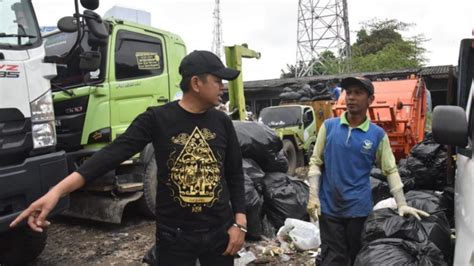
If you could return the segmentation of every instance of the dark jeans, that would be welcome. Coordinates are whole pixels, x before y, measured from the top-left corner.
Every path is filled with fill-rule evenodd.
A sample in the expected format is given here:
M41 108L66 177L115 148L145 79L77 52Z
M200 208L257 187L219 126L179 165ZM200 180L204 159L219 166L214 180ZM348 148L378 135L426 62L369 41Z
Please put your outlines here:
M222 256L227 247L229 239L227 231L231 225L231 221L220 227L200 230L185 230L162 225L157 225L157 230L156 235L157 239L156 243L157 265L162 266L174 265L185 266L195 266L198 258L202 266L212 265L221 266L234 265L234 256Z
M361 248L361 233L366 217L346 218L340 218L322 214L319 220L321 239L321 249L322 265L353 265L356 257Z

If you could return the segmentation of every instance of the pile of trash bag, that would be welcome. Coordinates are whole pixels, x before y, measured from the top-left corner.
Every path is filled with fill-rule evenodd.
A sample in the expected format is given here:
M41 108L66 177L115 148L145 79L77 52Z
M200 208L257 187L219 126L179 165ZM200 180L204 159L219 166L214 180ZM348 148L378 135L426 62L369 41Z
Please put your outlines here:
M386 238L373 241L363 247L356 259L354 265L367 266L374 265L372 266L387 265L422 265L426 266L433 265L449 265L444 260L443 256L439 249L432 243L422 244L397 238Z
M385 182L371 176L370 179L371 183L372 197L373 203L374 205L381 201L391 197L390 190L387 182Z
M406 165L406 159L403 159L399 161L398 169L401 179L403 186L404 192L407 192L414 189L415 187L415 180L412 176L411 178L411 173L407 172L406 168L404 168ZM374 167L371 171L370 176L383 182L387 183L387 177L383 174L381 169L379 168Z
M448 208L444 205L448 202L440 192L430 191L416 191L412 190L405 194L408 206L423 210L431 215L418 220L414 216L404 217L400 216L397 210L389 208L376 209L369 215L364 225L361 236L361 243L370 254L364 254L372 256L369 262L364 261L368 265L372 265L378 261L388 260L390 258L403 260L395 253L388 257L382 253L376 253L374 250L377 246L373 242L386 239L397 239L405 241L416 247L416 250L424 250L427 246L434 245L442 258L442 262L451 262L453 255L453 248L450 241L450 226L445 212ZM405 252L406 250L402 248L396 246ZM383 244L379 249L382 249L385 244ZM411 248L406 252L410 253ZM379 254L380 258L374 255ZM405 243L402 247L406 247ZM392 207L396 208L396 205ZM366 247L371 246L371 248Z
M233 121L243 158L250 158L257 162L260 167L266 172L271 172L280 170L285 168L285 162L281 157L280 152L283 146L281 139L277 136L273 130L264 124L252 121ZM287 161L286 166L287 168Z
M263 193L264 199L264 211L270 221L275 228L279 228L283 225L286 218L293 218L308 221L309 219L306 210L309 194L309 186L304 182L285 173L273 172L275 173L267 173L264 179L264 189Z
M276 230L282 226L286 218L293 218L303 220L308 220L309 218L306 213L306 209L309 192L309 188L307 184L286 174L288 170L288 162L282 151L282 143L280 138L268 127L262 124L255 122L242 122L238 121L234 123L243 157L243 171L245 179L245 191L248 231L247 238L251 240L257 240L263 235L270 237L275 236Z
M324 83L319 83L311 87L309 84L304 84L295 88L285 87L282 92L279 96L281 100L292 101L303 101L326 100L331 100L331 95L329 90Z
M447 170L447 150L445 146L434 142L431 134L427 134L424 141L414 146L406 160L406 169L410 173L404 173L404 175L409 175L415 179L415 188L418 189L442 190L446 184Z

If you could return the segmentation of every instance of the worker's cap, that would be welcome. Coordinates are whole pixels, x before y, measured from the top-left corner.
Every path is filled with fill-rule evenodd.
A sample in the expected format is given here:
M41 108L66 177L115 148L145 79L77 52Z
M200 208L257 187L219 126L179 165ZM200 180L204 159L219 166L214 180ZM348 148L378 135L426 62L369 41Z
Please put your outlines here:
M195 50L183 58L179 67L179 72L183 78L186 77L191 77L195 75L206 74L211 74L222 79L227 80L233 80L237 78L240 73L240 71L228 68L227 68L217 56L211 52L207 51L201 51Z
M346 89L350 87L355 85L367 90L370 96L374 94L374 87L372 83L369 79L362 77L349 77L343 79L340 84L341 86L341 88Z

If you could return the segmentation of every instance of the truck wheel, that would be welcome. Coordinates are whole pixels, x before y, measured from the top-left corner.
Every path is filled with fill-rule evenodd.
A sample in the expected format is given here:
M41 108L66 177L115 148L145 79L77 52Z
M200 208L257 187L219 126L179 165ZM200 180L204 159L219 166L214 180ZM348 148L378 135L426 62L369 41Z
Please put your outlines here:
M297 165L297 156L296 149L292 141L288 139L284 139L283 142L283 146L282 150L288 161L288 169L287 174L292 175L294 176Z
M45 229L42 233L31 230L29 226L25 226L0 234L0 265L22 265L32 261L41 254L46 244L47 232Z
M157 184L158 186L157 177L157 167L155 157L153 157L146 166L146 168L143 180L143 189L144 193L142 197L138 201L139 210L145 215L151 218L155 218L156 204Z

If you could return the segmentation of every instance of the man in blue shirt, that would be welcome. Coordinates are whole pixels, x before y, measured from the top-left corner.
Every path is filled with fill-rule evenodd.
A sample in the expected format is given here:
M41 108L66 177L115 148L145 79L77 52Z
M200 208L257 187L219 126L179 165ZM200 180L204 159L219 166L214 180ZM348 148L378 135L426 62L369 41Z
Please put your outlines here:
M332 80L327 83L327 87L329 88L329 91L331 95L332 100L337 101L341 93L341 88L337 85L337 81L333 80Z
M346 92L345 100L347 109L340 117L326 120L319 130L315 148L310 161L310 169L308 175L310 186L310 193L308 205L308 213L315 219L319 219L322 244L322 265L352 265L361 247L360 238L362 228L365 220L372 210L373 206L370 181L370 171L375 163L380 167L387 178L391 192L397 203L399 215L414 215L418 220L422 216L428 216L427 213L408 206L403 193L403 187L387 135L382 128L370 122L367 116L368 107L374 100L374 87L369 79L356 77L342 79L341 86Z

